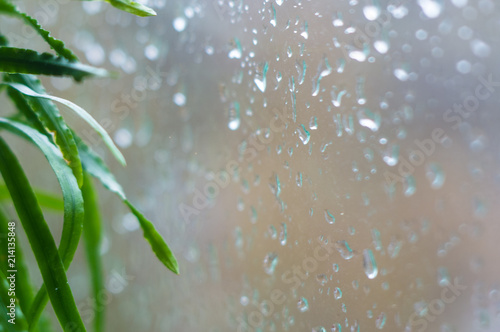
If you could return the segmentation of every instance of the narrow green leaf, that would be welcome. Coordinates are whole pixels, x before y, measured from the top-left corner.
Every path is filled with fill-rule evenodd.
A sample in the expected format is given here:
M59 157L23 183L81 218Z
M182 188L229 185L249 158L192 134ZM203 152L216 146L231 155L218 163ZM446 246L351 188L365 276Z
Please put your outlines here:
M34 191L40 206L45 208L59 212L64 212L64 204L63 199L59 196L55 194L46 192L40 189L34 188ZM6 200L10 200L10 195L5 185L0 183L0 202Z
M45 94L41 94L34 91L28 87L24 85L16 83L0 83L0 85L3 84L7 85L28 96L52 100L61 103L67 107L72 110L84 120L100 135L104 142L118 161L123 165L127 164L126 163L124 157L114 143L110 136L100 124L88 113L84 109L77 105L65 99Z
M15 243L15 270L17 270L16 277L16 297L18 298L20 307L23 312L27 312L32 303L34 296L32 287L29 278L29 271L24 258L22 247L16 232L14 243ZM6 264L1 270L7 275L7 270L13 270L8 267L8 258L3 255L7 253L9 239L7 236L9 227L9 223L13 220L9 220L1 207L0 208L0 234L4 235L0 241L2 244L1 254L2 258L2 265ZM15 227L19 226L16 222ZM5 258L5 262L3 262L4 257Z
M16 73L58 76L72 76L76 81L80 81L85 78L93 76L108 77L111 75L106 70L89 66L78 62L73 62L61 57L55 56L48 53L39 53L33 50L10 47L4 46L0 46L0 71L10 73Z
M100 332L104 331L105 315L105 303L100 302L100 294L104 286L103 275L100 256L101 240L101 219L99 211L97 193L94 188L91 177L88 173L84 172L84 184L82 187L82 192L84 200L85 213L84 226L84 231L83 231L87 257L88 262L91 275L91 279L93 295L97 302L94 311L94 332Z
M43 133L50 138L50 134L46 132L45 128L41 122L36 114L28 103L27 98L16 90L11 88L7 88L7 94L11 100L14 104L19 113L15 114L22 114L31 126L36 129L40 132ZM9 74L4 74L4 80L9 82Z
M72 170L80 187L83 183L82 168L76 145L71 131L64 120L55 104L51 101L47 99L30 97L25 95L13 88L9 87L8 90L9 95L17 100L25 98L29 105L24 105L19 101L21 107L29 106L22 109L25 116L32 118L34 114L45 129L41 133L50 133L54 143L58 146L62 153L64 158ZM5 75L5 82L18 83L24 85L39 94L47 94L41 83L35 76L20 74ZM36 123L35 119L29 122Z
M157 231L154 226L154 224L147 219L127 200L123 202L130 208L131 212L135 215L139 222L144 232L144 236L151 246L158 259L169 269L176 274L180 273L179 269L178 264L173 254L161 235Z
M66 277L65 268L57 249L55 242L28 180L19 162L4 140L0 137L0 172L9 190L17 212L31 246L55 312L64 331L86 331L82 321Z
M124 192L121 186L116 180L114 176L109 170L100 157L95 154L89 148L79 137L75 135L75 139L77 143L84 170L101 181L106 189L118 195L122 200L130 209L132 213L136 216L144 232L144 236L151 246L158 259L169 269L174 273L179 274L178 264L175 257L162 237L157 231L154 226L153 223L148 220L128 201Z
M114 7L118 9L132 14L141 17L155 16L158 14L154 10L146 6L134 1L126 0L101 0L108 2ZM94 1L90 0L88 1Z
M15 304L15 319L13 320L14 324L7 322L12 318L7 314L11 312L10 311L9 305L11 305L11 298L8 293L9 285L7 278L3 271L0 271L0 305L2 309L0 313L2 316L0 320L0 327L6 327L7 331L26 332L28 328L28 325L26 321L22 310L19 305L18 301L14 302ZM16 279L16 287L17 285L17 277ZM17 293L17 286L16 291Z
M74 177L70 169L63 159L60 151L42 134L30 127L4 118L0 118L0 127L7 130L32 142L42 151L52 168L57 178L63 193L64 205L64 220L62 234L59 249L60 256L65 268L68 269L78 245L82 231L84 214L83 197ZM43 285L37 294L30 309L27 313L27 319L31 326L34 326L48 300L47 295L47 291ZM8 188L11 193L12 198L12 193L10 188Z
M70 50L66 48L64 42L51 36L49 31L43 29L37 20L22 12L15 6L11 3L5 0L0 0L0 13L3 13L18 17L24 20L27 24L32 26L38 34L40 34L45 41L56 51L56 53L70 61L76 62L78 59L74 53Z

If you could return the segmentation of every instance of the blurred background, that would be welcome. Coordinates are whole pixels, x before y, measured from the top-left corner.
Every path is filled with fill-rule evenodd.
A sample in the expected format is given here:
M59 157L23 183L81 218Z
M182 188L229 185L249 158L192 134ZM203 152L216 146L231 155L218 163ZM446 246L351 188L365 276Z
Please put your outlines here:
M25 10L77 52L83 62L118 72L120 78L91 80L76 85L69 79L44 79L48 93L69 99L88 110L110 133L128 161L126 169L114 162L99 138L75 116L61 108L64 118L79 129L80 136L107 161L130 197L155 224L179 259L181 275L176 277L156 260L136 221L116 197L100 190L105 236L102 252L106 275L107 331L441 331L500 331L500 267L498 263L500 159L499 143L500 55L500 7L494 0L347 0L337 1L149 0L159 16L139 19L100 2L46 0L30 4ZM81 249L69 271L70 282L85 323L90 327L92 302L86 262ZM15 141L25 152L21 159L36 186L58 190L56 178L35 176L49 169L41 154L24 142ZM15 20L1 18L0 29L20 36L13 44L49 51L35 34ZM48 213L52 228L59 234L63 216ZM12 106L2 98L2 113Z

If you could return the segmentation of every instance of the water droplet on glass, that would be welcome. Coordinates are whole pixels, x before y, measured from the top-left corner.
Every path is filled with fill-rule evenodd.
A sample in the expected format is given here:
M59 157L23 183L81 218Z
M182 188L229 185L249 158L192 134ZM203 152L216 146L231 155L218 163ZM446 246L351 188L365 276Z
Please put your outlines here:
M325 216L325 220L330 224L334 224L335 222L335 218L332 213L329 212L329 210L325 210L324 214Z
M386 154L383 157L384 162L389 166L392 166L390 167L397 165L399 158L399 145L392 145L392 149L391 147Z
M336 287L333 292L334 297L337 301L338 300L342 298L342 292L340 288L338 287Z
M258 88L261 92L265 92L266 88L266 77L268 69L268 64L266 61L265 63L258 66L256 70L256 77L254 78L254 82Z
M328 277L324 274L318 274L316 277L316 279L321 286L324 286L328 281Z
M386 54L387 53L389 49L389 45L388 41L382 40L376 40L374 43L374 47L378 52L382 54Z
M379 17L381 13L381 9L379 5L375 2L377 1L369 1L372 3L363 7L363 13L366 19L370 21L374 21L375 20Z
M179 92L177 93L175 93L173 97L173 100L176 105L180 107L184 106L186 103L186 97L183 93Z
M491 52L491 47L483 41L478 39L474 39L476 40L471 41L470 45L473 52L477 57L484 58L489 56Z
M347 260L351 259L354 255L352 250L349 246L347 242L348 241L342 240L341 241L337 241L335 244L335 246L337 250L343 258Z
M438 270L438 285L442 287L446 287L446 286L450 285L450 276L449 276L447 268L443 267L440 267Z
M403 68L398 68L394 69L394 76L400 80L400 81L404 82L408 80L410 76L408 72Z
M304 312L308 310L309 309L308 300L303 297L301 297L297 303L297 308L302 312Z
M418 3L421 8L423 12L427 17L431 19L436 18L440 15L443 9L443 0L418 0Z
M426 174L427 178L430 182L432 188L434 189L438 189L442 187L445 181L445 174L441 166L437 163L431 163L427 166L427 170Z
M187 20L183 17L178 17L174 19L172 24L174 28L177 32L181 32L184 31L187 25Z
M274 273L276 266L278 262L278 256L276 253L272 253L272 252L266 255L263 262L263 266L266 273L270 275Z
M114 140L116 144L120 147L124 149L128 148L132 144L133 138L132 134L131 133L128 129L124 128L119 128L114 134Z
M415 193L416 189L416 185L415 178L411 175L404 177L403 187L403 191L405 196L408 197L412 196Z
M380 251L382 249L382 245L380 237L380 231L379 231L375 228L371 230L372 237L374 246L376 251Z
M287 242L287 227L285 223L281 223L281 231L279 237L280 244L283 246L285 246Z
M379 128L381 123L381 118L379 114L378 113L374 113L369 110L365 108L360 110L359 110L357 114L359 120L359 124L364 127L368 128L374 132L378 131Z
M310 120L309 125L310 130L316 130L318 127L317 118L316 116L312 116Z
M304 125L302 125L296 129L296 131L298 134L300 139L305 146L309 141L310 139L310 134L306 129Z
M398 240L395 238L393 238L389 244L387 250L390 258L396 258L398 255L402 246L402 241Z
M382 312L376 319L375 324L376 328L379 329L383 329L384 325L385 327L386 318L386 314Z
M374 279L378 274L378 269L373 253L370 249L365 249L363 252L363 264L365 273L369 279Z
M231 103L229 108L228 115L228 128L233 131L238 129L240 125L241 120L240 117L240 112L239 103L235 102Z
M240 42L236 37L231 43L231 47L232 47L228 54L228 57L231 59L240 59L242 56L242 48Z

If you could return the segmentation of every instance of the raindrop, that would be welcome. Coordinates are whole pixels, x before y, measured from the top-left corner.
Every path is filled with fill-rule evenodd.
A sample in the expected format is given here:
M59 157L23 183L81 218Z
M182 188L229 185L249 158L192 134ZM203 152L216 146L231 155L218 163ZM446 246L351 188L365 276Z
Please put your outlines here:
M377 276L378 272L378 268L372 251L369 249L365 249L363 252L363 264L365 273L369 279L373 279Z
M438 270L438 285L442 287L445 287L451 284L450 281L450 279L447 268L443 267L440 267Z
M266 273L270 275L271 275L274 273L276 266L278 262L278 255L275 253L268 253L265 257L263 262L263 266Z
M230 104L228 115L228 128L233 131L238 129L240 125L241 120L240 119L240 112L239 103L235 102Z
M471 41L470 45L473 52L477 57L484 58L489 56L491 52L491 47L483 41L478 39L474 39L476 40Z
M445 174L441 166L437 163L430 163L427 167L427 172L426 174L427 178L430 182L432 188L434 189L438 189L442 187L445 181Z
M472 67L470 62L466 60L461 60L456 63L456 70L462 74L466 74L470 73Z
M381 119L380 115L378 113L374 113L369 110L365 108L360 110L359 110L357 114L358 115L359 123L362 126L368 128L374 132L378 131L379 127L380 127Z
M132 143L133 138L132 135L128 129L124 128L120 128L115 132L114 136L114 140L118 146L124 149L128 148Z
M443 9L443 0L418 0L418 3L421 8L423 12L427 17L431 19L436 18L440 15Z
M281 223L281 231L279 237L280 244L283 246L285 246L287 242L287 227L285 223Z
M231 59L240 59L242 55L242 48L240 42L236 37L231 43L232 49L229 51L228 56Z
M316 116L312 116L310 120L309 125L310 130L316 130L318 127L317 118Z
M334 297L337 301L338 300L342 298L342 292L340 288L338 287L336 287L333 292Z
M256 70L256 77L254 78L254 82L258 88L261 92L265 92L266 88L266 77L268 69L268 64L266 61L265 63L258 66Z
M324 286L328 281L328 277L324 274L318 274L316 277L316 279L321 286Z
M179 92L177 93L175 93L173 97L173 100L176 105L180 107L184 106L186 103L186 97L183 93Z
M402 241L398 240L395 238L393 238L388 246L387 250L390 258L396 258L399 254L400 250L402 246Z
M174 29L178 32L181 32L185 30L187 24L187 20L183 17L178 17L174 19L172 24L173 24Z
M382 54L386 54L387 53L389 49L389 45L388 41L384 40L376 40L374 43L374 47L378 52Z
M330 224L334 224L335 222L335 217L328 211L330 210L325 210L324 214L325 216L325 220Z
M335 244L335 246L337 250L343 258L347 260L351 259L354 255L352 250L349 246L347 242L348 241L342 240L341 241L337 241Z
M302 312L304 312L308 310L309 309L308 300L303 297L301 297L297 303L297 308Z
M363 8L363 13L366 19L370 21L374 21L375 20L379 17L381 13L381 9L379 5L380 4L375 3L377 2L373 0L368 2L371 2Z
M384 325L385 327L386 319L386 314L382 312L376 319L375 324L377 329L383 329Z
M298 134L300 139L305 146L309 141L310 139L310 134L306 129L304 125L302 125L296 129L296 131Z
M375 248L376 251L380 251L382 249L382 245L380 237L380 231L379 231L375 228L371 230L372 237Z
M416 185L415 178L411 175L409 175L404 178L403 187L404 194L406 197L410 197L411 196L415 193L416 189Z

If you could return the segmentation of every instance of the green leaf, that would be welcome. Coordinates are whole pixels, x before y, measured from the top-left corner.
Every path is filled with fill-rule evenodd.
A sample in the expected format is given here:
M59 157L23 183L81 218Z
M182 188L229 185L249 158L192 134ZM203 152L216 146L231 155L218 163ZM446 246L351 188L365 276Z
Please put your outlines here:
M64 266L49 228L45 220L29 182L19 162L4 140L0 137L0 172L9 190L17 212L31 246L55 312L64 331L86 331L77 308L70 288L67 279Z
M158 14L154 10L146 6L134 1L126 0L103 0L109 3L114 7L118 9L141 17L155 16Z
M18 332L23 331L27 331L28 325L26 321L23 313L17 301L15 303L15 324L9 323L8 324L7 320L12 318L6 314L9 312L7 306L10 305L10 297L8 294L9 284L6 276L3 271L0 271L0 305L1 309L0 313L2 317L0 319L0 327L6 327L7 331ZM18 275L16 275L16 287L17 285L17 279ZM16 289L17 292L17 286Z
M111 75L106 70L85 65L79 62L72 62L62 57L58 57L48 53L39 53L34 50L2 46L0 48L0 71L10 73L16 73L58 76L72 76L76 81L80 81L85 78L91 76L108 77Z
M11 88L7 88L7 94L11 100L14 104L19 113L15 114L22 114L31 126L36 129L40 132L43 133L50 138L50 134L46 132L45 128L34 111L28 103L27 98L16 90ZM4 74L4 80L9 81L10 74Z
M7 85L28 96L52 100L63 104L72 110L84 120L100 135L104 142L118 161L123 165L127 164L126 163L124 157L116 146L113 141L109 135L105 130L93 117L82 108L75 104L65 99L45 94L41 94L34 91L28 87L24 85L16 83L0 83L1 84Z
M105 304L100 300L101 296L101 292L104 288L103 276L100 257L101 239L101 219L99 211L97 194L92 183L92 179L88 173L84 171L84 184L82 187L82 192L84 200L85 213L84 226L84 232L83 230L87 259L91 275L91 279L93 296L96 300L96 305L94 309L94 332L100 332L104 331L105 315Z
M47 159L57 178L62 190L64 202L64 221L61 239L59 247L59 251L64 267L68 268L76 251L82 231L84 212L83 198L75 178L70 169L63 159L60 151L49 141L47 137L30 127L20 123L3 118L0 118L0 127L7 130L32 142L40 149ZM31 327L34 325L47 302L47 291L43 285L34 300L30 310L26 314ZM6 180L5 181L15 204L14 198Z
M33 113L46 130L40 132L47 133L51 133L54 143L58 146L76 178L80 187L83 183L82 167L72 132L67 125L56 106L50 100L25 96L13 88L9 87L8 90L9 95L15 98L23 109L23 113L31 119ZM10 75L5 75L5 82L18 83L24 85L39 94L46 94L46 93L40 81L34 75L12 74ZM24 98L29 104L24 106L19 100ZM36 120L29 121L36 124ZM28 109L24 108L26 106L28 106Z
M24 13L20 11L11 3L5 0L0 0L0 13L4 13L10 15L21 18L23 20L34 28L36 32L40 34L45 41L56 51L56 53L70 61L74 62L78 61L77 56L70 50L66 48L64 42L55 38L51 36L49 31L43 29L37 20Z
M84 170L101 181L106 189L118 195L122 200L130 209L132 213L136 216L144 232L144 236L151 246L158 259L169 269L174 273L179 274L179 268L175 257L162 237L157 231L152 223L147 219L128 201L124 192L121 186L116 180L114 176L109 170L100 157L93 153L89 148L79 137L75 135L75 140L77 143Z
M44 191L40 189L34 188L34 191L40 206L49 209L59 212L64 212L64 204L63 200L60 196L50 193ZM7 188L4 184L0 184L0 202L6 200L10 200L10 195Z
M15 244L15 270L17 270L16 277L16 297L18 298L20 307L23 312L27 312L32 303L34 296L32 287L29 278L29 272L25 261L21 243L19 242L19 238L16 233L14 242ZM2 271L8 275L7 270L13 270L8 267L8 261L6 256L5 258L5 262L3 262L4 254L6 255L8 246L8 238L7 236L10 222L14 220L9 220L1 207L0 208L0 234L5 235L0 241L2 244L2 264L3 268ZM16 222L15 227L17 228L18 224Z

